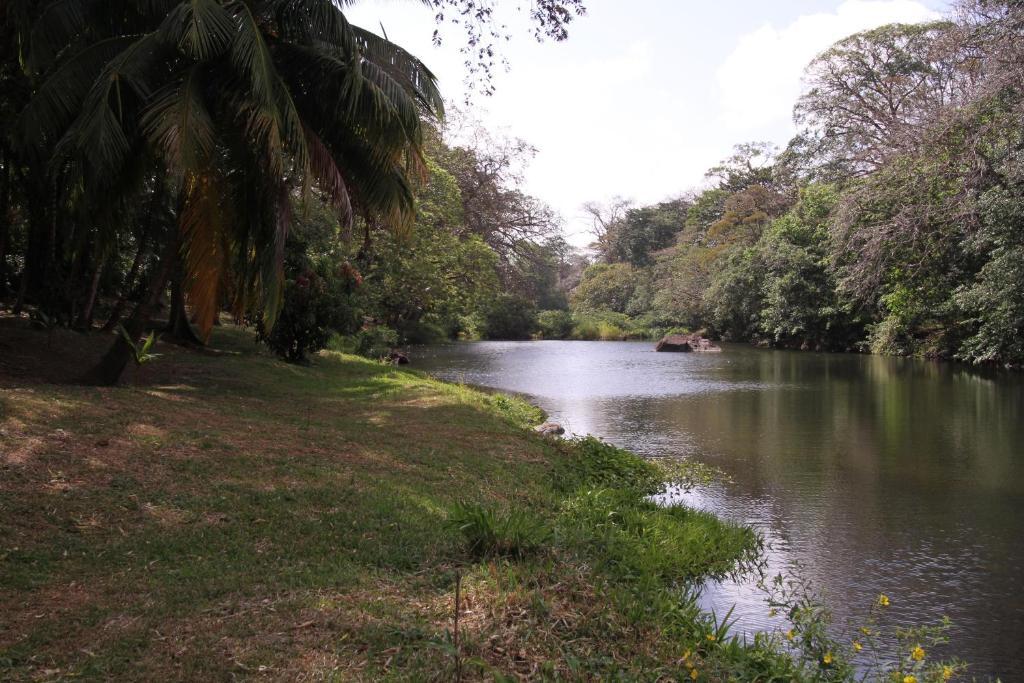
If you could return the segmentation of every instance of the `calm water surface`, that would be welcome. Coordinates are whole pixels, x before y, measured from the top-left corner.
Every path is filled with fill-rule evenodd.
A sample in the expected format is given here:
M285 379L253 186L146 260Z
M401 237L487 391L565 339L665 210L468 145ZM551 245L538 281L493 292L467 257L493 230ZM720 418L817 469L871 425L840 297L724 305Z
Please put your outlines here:
M542 342L486 342L427 348L416 355L416 366L443 378L524 393L575 434L593 434L647 456L689 456L723 469L733 481L684 495L685 502L756 527L768 541L770 569L781 572L799 564L801 574L821 590L840 623L858 622L880 591L892 597L889 618L898 623L932 622L947 614L954 622L952 651L972 663L971 673L983 680L998 673L1005 682L1024 679L1024 377L1013 374L982 374L959 366L868 356L765 351L729 345L722 354L657 354L647 342ZM748 581L709 585L702 600L721 614L735 604L739 629L748 632L773 626L761 593Z

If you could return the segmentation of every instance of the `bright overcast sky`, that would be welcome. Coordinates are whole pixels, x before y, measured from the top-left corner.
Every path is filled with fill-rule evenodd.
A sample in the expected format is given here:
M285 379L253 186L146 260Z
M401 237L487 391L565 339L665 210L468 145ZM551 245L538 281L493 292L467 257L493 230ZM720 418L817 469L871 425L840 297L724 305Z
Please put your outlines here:
M818 53L845 35L891 22L918 22L938 17L949 6L945 0L725 0L713 2L674 0L586 0L588 14L572 24L567 42L538 44L527 32L525 19L514 11L502 18L514 32L512 42L502 45L511 70L497 73L494 97L474 96L472 113L493 131L527 140L539 150L526 175L527 191L547 202L564 216L569 241L581 246L590 242L589 225L579 207L588 200L604 201L618 195L644 203L656 202L702 184L705 169L727 156L736 142L763 140L784 144L794 131L790 112L798 95L804 66ZM416 54L438 75L444 97L457 104L463 101L465 69L458 50L464 36L457 27L442 27L443 46L432 46L433 19L431 11L412 0L364 0L345 11L352 22L379 33L382 25L389 38ZM529 4L502 0L499 5Z

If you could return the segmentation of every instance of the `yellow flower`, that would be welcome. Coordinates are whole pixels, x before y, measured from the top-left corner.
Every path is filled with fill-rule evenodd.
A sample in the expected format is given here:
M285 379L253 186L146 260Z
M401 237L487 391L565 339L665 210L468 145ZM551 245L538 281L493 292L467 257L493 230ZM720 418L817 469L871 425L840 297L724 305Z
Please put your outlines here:
M923 648L918 645L912 650L911 654L911 658L915 661L922 661L925 657L925 652Z
M911 675L906 675L903 679L902 683L917 683L917 680L915 676Z
M682 656L683 660L689 660L692 654L690 649L686 649Z
M861 627L860 629L861 633L865 635L866 636L870 636L871 634L871 630L867 627Z
M878 605L882 607L889 607L890 603L889 597L884 594L880 594L878 600Z
M792 641L794 640L795 636L794 630L792 629L791 629L786 632L785 636L786 636L787 640Z
M950 680L953 676L954 673L953 668L947 665L948 666L943 666L942 675L943 680L946 681Z
M690 678L693 680L697 680L699 673L696 669L692 669L690 672Z
M826 665L831 665L833 661L833 655L829 652L827 652L824 656L822 661Z
M713 634L707 634L706 639L709 641L713 642L717 640L716 636Z
M853 647L856 652L860 652L863 648L862 644L859 641L855 640L853 642Z

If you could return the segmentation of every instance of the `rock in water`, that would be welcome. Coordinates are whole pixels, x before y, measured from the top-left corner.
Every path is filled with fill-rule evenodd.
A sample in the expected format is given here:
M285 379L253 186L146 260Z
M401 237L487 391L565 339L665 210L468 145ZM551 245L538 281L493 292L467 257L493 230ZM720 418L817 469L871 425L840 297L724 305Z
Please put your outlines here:
M657 344L655 350L659 352L720 352L721 348L703 336L696 334L689 335L677 334L673 334L664 336Z
M689 352L693 350L690 341L689 335L665 335L657 344L655 350L659 352Z
M535 431L545 436L557 436L565 433L565 429L560 425L556 423L545 423L535 428Z

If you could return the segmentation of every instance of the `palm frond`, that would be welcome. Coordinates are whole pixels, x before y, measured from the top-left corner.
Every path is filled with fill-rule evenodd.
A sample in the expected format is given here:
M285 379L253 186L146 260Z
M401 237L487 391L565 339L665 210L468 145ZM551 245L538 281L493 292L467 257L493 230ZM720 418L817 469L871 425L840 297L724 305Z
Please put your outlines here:
M336 211L341 222L346 228L350 227L353 218L351 200L346 183L330 151L319 137L308 126L305 130L311 160L310 169L317 183L327 196L332 206Z
M223 180L213 173L187 175L182 189L183 201L179 217L179 226L183 247L182 257L187 275L184 284L186 295L196 320L201 336L208 339L219 308L222 286L229 270L231 249L229 228L231 224L230 205L221 199L224 193Z
M216 135L214 124L203 97L203 69L196 64L180 79L170 84L156 93L141 118L144 133L153 145L162 152L169 165L183 174L191 170L198 170L208 164L216 145Z
M81 110L85 100L110 61L134 43L134 37L123 36L98 42L87 47L65 62L44 81L19 118L18 128L23 149L47 156L52 148Z
M86 27L86 0L53 0L40 13L33 24L29 37L26 65L31 74L43 71L53 63L58 53L70 43L76 35L80 34Z
M116 176L125 165L134 141L135 111L138 102L147 100L151 94L147 71L161 46L156 34L147 34L132 43L108 63L86 96L81 112L67 130L57 146L55 158L71 155L84 160L90 175L99 178Z
M386 73L403 88L405 92L412 95L428 114L442 120L444 116L444 102L437 84L437 78L420 60L390 41L360 27L353 26L352 29L357 38L360 51L366 61L371 63Z
M222 5L214 0L186 0L174 8L167 16L161 26L161 32L187 56L198 61L208 60L221 54L228 48L236 31L235 21Z
M267 11L274 19L280 31L280 36L283 41L305 45L323 42L341 50L351 60L357 59L356 40L349 22L335 2L331 0L267 0Z
M231 46L230 56L231 62L243 77L249 89L248 96L256 106L248 107L249 113L248 121L265 145L265 158L269 165L279 172L283 172L282 154L287 151L292 153L296 167L308 168L309 158L301 118L295 106L288 88L282 81L258 23L247 5L239 1L228 5L238 21L238 28Z

